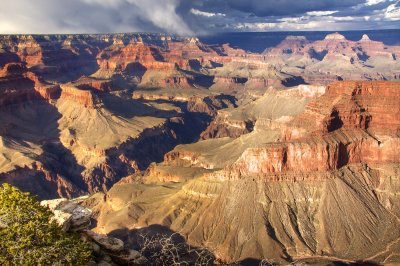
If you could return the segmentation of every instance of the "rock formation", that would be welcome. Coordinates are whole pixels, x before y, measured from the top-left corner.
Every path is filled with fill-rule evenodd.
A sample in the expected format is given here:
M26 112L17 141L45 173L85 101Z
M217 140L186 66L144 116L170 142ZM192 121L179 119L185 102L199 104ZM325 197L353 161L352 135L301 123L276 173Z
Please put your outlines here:
M93 250L94 259L92 260L90 265L147 265L147 259L141 255L138 251L126 248L124 242L120 239L104 235L98 234L90 230L91 220L91 210L84 207L79 204L80 199L76 199L72 202L62 198L60 199L42 201L41 204L48 207L54 214L53 219L67 232L77 232L81 234L83 239L91 243Z
M361 38L360 42L366 42L371 41L368 35L367 34L363 34L362 38Z

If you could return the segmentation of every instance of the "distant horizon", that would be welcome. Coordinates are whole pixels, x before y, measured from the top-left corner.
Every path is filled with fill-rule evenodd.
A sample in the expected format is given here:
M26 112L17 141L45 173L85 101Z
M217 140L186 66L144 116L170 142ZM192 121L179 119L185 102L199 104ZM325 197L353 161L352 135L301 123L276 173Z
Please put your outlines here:
M304 32L306 33L313 32L350 32L373 31L395 31L400 30L400 26L399 28L375 29L360 29L338 30L282 30L260 31L232 31L214 32L205 34L191 35L187 35L174 33L151 31L137 31L115 32L109 32L87 33L27 33L0 33L0 36L28 36L26 35L39 36L76 35L103 35L134 34L148 34L161 35L183 37L200 37L221 35L230 34L254 34L277 33Z
M290 35L299 36L304 36L309 41L323 40L327 35L337 32L345 36L346 39L352 41L359 41L362 37L362 35L367 34L371 40L383 42L386 45L400 45L400 29L370 30L352 30L332 31L328 30L324 31L313 31L309 30L305 31L279 31L257 32L225 32L217 34L200 35L196 36L173 34L158 32L121 32L99 33L82 33L76 34L72 33L64 34L0 34L0 36L36 36L40 39L40 36L91 36L114 35L129 35L125 37L137 35L168 36L178 39L191 38L197 38L203 43L210 45L218 45L229 44L231 47L243 49L249 52L257 53L261 53L266 49L276 46L288 36Z

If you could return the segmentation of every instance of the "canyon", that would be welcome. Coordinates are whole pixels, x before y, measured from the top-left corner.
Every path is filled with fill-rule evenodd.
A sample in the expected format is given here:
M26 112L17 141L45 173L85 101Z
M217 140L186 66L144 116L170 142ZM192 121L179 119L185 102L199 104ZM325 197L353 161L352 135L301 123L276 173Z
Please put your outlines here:
M183 37L160 34L126 34L70 35L0 35L0 183L9 183L42 199L71 198L89 195L81 204L90 209L94 220L92 231L123 239L130 248L135 249L135 235L154 226L161 226L178 233L192 246L206 248L222 263L231 263L248 259L268 259L278 264L319 260L322 264L331 262L393 264L400 263L400 46L389 46L364 36L358 41L350 41L338 33L328 34L324 40L310 41L302 36L289 36L277 46L258 54L225 45L204 44L196 37Z

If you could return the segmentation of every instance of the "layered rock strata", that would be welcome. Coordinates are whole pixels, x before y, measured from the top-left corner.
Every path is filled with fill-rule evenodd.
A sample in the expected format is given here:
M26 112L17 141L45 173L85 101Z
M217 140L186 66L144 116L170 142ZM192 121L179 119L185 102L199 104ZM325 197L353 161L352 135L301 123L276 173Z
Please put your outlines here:
M242 108L243 119L251 118L254 123L253 130L231 137L214 137L188 145L181 145L165 155L163 163L152 165L144 177L142 185L128 179L114 186L102 199L98 196L91 201L90 207L96 211L97 231L105 233L120 227L145 227L154 224L160 224L183 234L191 244L205 246L224 262L232 262L247 258L272 259L282 264L289 261L306 262L320 260L322 264L337 260L349 263L396 263L400 236L398 204L399 178L399 124L398 118L400 86L398 82L336 82L325 88L306 88L302 87L284 91L269 91L262 100L249 104L251 109ZM275 106L285 103L298 104L297 108L281 110ZM228 117L238 119L234 109L227 109ZM113 217L114 213L119 213L118 227ZM387 119L380 118L384 111Z

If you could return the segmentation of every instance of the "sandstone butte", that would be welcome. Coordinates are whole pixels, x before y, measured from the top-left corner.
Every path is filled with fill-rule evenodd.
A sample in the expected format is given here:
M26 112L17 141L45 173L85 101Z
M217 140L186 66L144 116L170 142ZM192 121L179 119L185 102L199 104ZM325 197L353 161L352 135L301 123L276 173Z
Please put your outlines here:
M92 209L92 218L96 220L94 232L125 238L125 245L134 245L134 235L155 225L163 226L184 236L190 245L208 248L221 262L232 262L250 258L267 258L281 264L293 261L329 261L387 263L400 263L400 180L400 82L400 48L371 40L366 34L358 41L350 41L336 32L319 41L308 41L304 36L289 36L277 46L258 54L228 47L203 44L198 39L154 34L106 34L102 35L0 36L0 183L6 182L37 195L42 199L71 198L90 193L92 195L83 204Z

